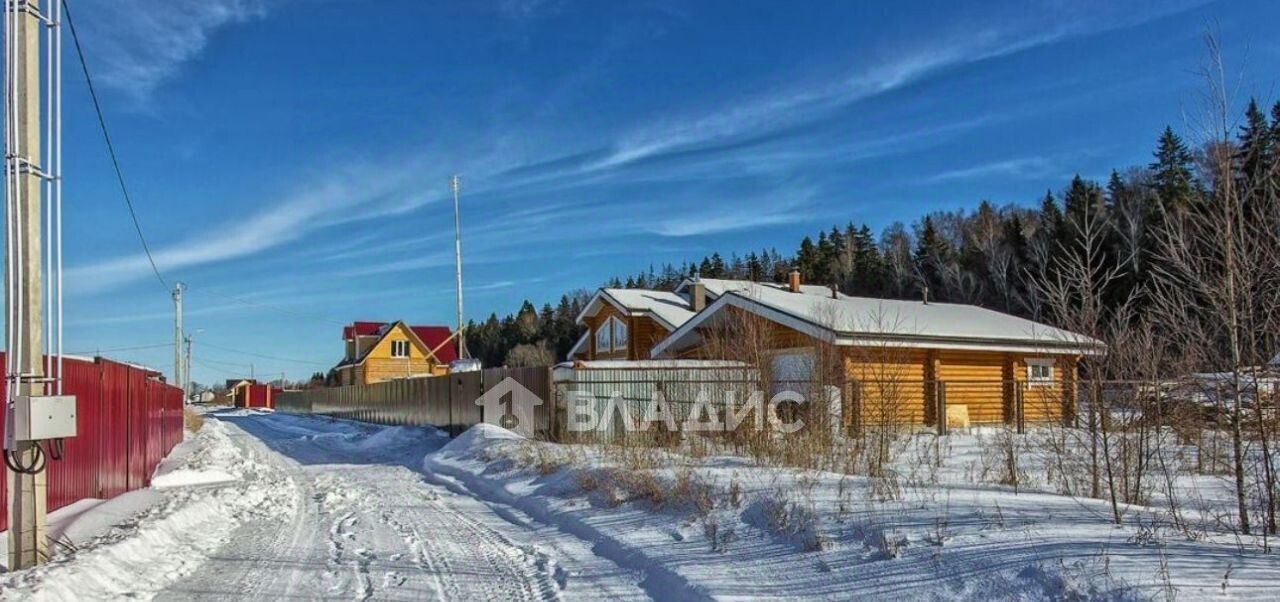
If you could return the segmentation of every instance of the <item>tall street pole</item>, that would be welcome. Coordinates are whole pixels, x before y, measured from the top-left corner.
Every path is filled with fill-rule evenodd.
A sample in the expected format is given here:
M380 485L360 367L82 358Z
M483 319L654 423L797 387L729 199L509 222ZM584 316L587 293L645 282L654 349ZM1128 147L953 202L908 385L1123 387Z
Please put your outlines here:
M42 176L37 171L41 148L40 83L40 28L44 26L39 16L40 0L27 0L25 11L17 2L6 2L5 13L7 34L5 55L9 77L7 94L11 96L7 145L12 156L7 158L6 218L9 251L5 260L6 282L11 290L6 291L6 333L9 357L8 373L11 395L32 396L43 394L41 239ZM7 470L8 488L9 570L33 567L47 557L45 526L46 504L46 474L42 471L33 474ZM14 442L10 448L19 463L32 465L40 452L35 441Z
M183 286L182 282L177 282L172 292L175 319L174 328L174 385L185 391L185 374L182 349L184 340L183 333L183 319L182 302Z

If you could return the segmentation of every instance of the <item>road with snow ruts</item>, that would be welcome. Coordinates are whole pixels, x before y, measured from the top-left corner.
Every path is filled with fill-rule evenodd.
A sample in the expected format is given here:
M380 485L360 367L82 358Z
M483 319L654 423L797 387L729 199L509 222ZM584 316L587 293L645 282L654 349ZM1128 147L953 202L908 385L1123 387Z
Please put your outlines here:
M433 600L647 599L637 584L642 578L592 554L589 544L534 523L518 511L476 499L451 480L422 470L422 456L446 442L442 435L427 430L367 428L352 423L279 415L230 411L210 414L205 428L223 429L250 470L240 470L243 495L261 497L258 516L249 515L187 574L156 593L159 600L402 599Z

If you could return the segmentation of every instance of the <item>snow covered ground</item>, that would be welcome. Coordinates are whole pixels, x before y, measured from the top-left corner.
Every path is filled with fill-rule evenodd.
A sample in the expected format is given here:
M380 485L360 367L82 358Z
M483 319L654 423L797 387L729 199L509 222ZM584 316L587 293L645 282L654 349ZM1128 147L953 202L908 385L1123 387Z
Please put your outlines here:
M481 425L425 459L428 470L453 476L478 495L512 504L539 519L594 542L622 565L650 571L671 591L690 598L743 599L755 597L821 599L1031 600L1280 599L1280 558L1230 536L1199 535L1194 542L1167 529L1155 509L1127 507L1125 527L1110 525L1110 508L1105 502L979 483L975 475L979 461L975 435L955 434L939 470L917 470L925 461L917 449L902 454L897 468L905 476L895 500L872 492L877 485L866 478L825 472L769 468L735 457L678 458L640 463L657 467L637 470L636 463L601 457L596 450L503 438L500 430ZM487 429L491 437L477 437L478 429Z
M875 484L862 477L763 467L732 456L674 460L641 467L593 448L532 442L483 424L450 441L431 429L388 427L242 410L211 413L200 434L183 443L160 468L153 488L101 503L85 502L59 512L57 528L77 549L60 549L56 560L35 570L0 575L0 599L286 599L747 599L751 598L992 600L1129 599L1277 599L1280 595L1280 556L1259 552L1251 543L1210 535L1191 540L1162 529L1153 511L1129 507L1124 528L1108 525L1109 507L1101 502L977 483L970 435L951 435L950 466L909 480L893 499L871 492Z
M647 599L637 584L642 577L594 555L587 544L534 523L515 510L454 493L419 471L423 456L445 443L443 436L429 429L385 428L242 410L225 410L209 414L200 433L182 444L159 472L148 503L130 504L131 511L114 515L119 522L95 534L82 531L74 552L62 550L54 561L33 570L0 576L0 599L85 600L132 598L177 600L382 599ZM88 512L117 503L118 497Z

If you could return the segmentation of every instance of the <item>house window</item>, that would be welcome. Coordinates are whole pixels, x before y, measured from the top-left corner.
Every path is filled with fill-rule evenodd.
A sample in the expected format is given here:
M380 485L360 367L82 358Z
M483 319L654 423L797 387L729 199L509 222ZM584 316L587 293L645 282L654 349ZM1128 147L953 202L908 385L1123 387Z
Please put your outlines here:
M1054 381L1054 359L1027 359L1027 380L1030 385L1037 386L1051 385Z
M611 319L612 323L612 327L613 351L619 351L626 350L628 345L628 329L626 324L621 320L615 317Z
M407 358L410 354L410 349L409 341L405 340L391 341L391 356L397 358Z
M610 322L606 321L597 327L595 335L595 347L597 353L606 353L611 350L610 337Z

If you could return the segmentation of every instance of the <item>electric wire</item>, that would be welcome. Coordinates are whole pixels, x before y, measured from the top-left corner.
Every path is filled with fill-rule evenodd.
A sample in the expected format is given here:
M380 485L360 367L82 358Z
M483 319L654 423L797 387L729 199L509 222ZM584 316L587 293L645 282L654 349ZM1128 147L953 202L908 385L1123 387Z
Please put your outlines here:
M331 366L332 362L320 362L312 360L307 360L269 355L246 351L216 344L205 341L200 343L204 346L231 352L269 360L281 361L323 366Z
M140 243L156 278L167 293L170 288L157 266L143 231L128 190L116 152L113 145L82 47L68 4L65 0L61 0L67 22L97 118L119 186Z

